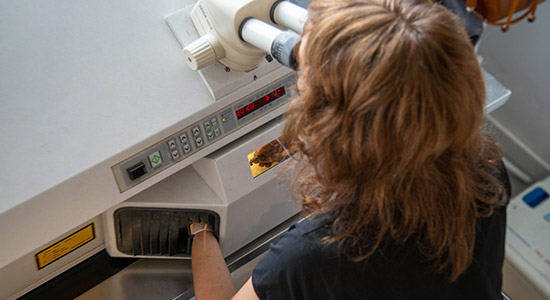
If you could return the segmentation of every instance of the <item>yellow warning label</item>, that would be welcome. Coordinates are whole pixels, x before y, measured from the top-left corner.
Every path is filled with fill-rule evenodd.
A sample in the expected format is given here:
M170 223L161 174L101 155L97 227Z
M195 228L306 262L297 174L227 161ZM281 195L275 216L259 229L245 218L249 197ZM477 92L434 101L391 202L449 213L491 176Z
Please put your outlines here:
M94 222L73 233L62 240L37 253L35 257L38 269L39 270L54 262L91 241L95 239L95 233Z

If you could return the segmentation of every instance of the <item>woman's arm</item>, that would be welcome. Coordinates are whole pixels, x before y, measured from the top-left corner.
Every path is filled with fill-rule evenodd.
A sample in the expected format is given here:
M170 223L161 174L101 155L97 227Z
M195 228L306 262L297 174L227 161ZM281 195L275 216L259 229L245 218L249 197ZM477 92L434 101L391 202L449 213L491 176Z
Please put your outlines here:
M197 300L237 299L248 300L259 300L253 288L251 278L248 281L235 296L235 289L228 269L222 255L218 242L211 232L207 231L202 231L194 235L192 247L192 267L195 295Z
M235 289L229 272L227 268L217 241L211 232L207 231L203 231L196 234L193 239L192 250L192 267L195 295L198 300L207 299L230 299L235 293Z

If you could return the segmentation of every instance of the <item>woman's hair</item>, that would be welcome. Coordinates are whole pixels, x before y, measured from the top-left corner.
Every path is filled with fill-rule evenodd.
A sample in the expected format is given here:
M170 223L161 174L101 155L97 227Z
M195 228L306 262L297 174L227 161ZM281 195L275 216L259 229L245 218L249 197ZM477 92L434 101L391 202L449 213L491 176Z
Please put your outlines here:
M501 153L494 141L481 131L485 98L483 78L475 53L459 19L443 7L428 0L320 0L311 2L305 38L300 54L299 96L292 101L286 114L286 125L281 139L296 151L295 155L301 166L294 185L303 203L304 211L313 215L332 213L334 217L331 235L324 240L329 243L337 242L354 260L364 261L389 239L401 244L413 240L421 254L431 261L435 271L443 274L452 282L469 267L472 260L478 218L490 216L494 208L501 204L503 191L497 176Z

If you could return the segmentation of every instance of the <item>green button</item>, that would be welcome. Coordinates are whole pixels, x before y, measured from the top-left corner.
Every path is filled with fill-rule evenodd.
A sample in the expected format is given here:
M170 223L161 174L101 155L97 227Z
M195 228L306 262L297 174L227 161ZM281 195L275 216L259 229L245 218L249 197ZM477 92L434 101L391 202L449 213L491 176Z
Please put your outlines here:
M151 164L152 167L154 168L162 164L163 161L161 155L160 156L160 151L156 151L156 152L149 155L149 160Z

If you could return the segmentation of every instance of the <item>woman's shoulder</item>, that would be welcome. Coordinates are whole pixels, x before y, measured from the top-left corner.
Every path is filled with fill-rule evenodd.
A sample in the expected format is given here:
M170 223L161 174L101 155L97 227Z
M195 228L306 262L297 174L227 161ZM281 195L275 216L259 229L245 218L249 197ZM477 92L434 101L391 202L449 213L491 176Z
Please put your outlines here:
M301 255L305 254L306 252L310 254L319 250L326 248L326 243L322 242L323 237L329 236L330 230L330 226L332 222L332 217L328 214L310 218L306 218L290 226L287 232L283 233L276 244L272 244L270 248L271 252L275 252L275 254L288 256Z
M276 272L279 267L286 273L292 272L293 267L301 270L302 266L323 258L319 256L328 255L334 252L331 246L323 242L323 238L329 234L331 218L329 215L316 217L312 219L305 219L290 226L288 230L282 234L278 241L270 246L270 250L264 256L257 266Z
M327 234L330 229L332 222L333 218L331 214L325 214L309 218L305 218L299 222L295 223L289 228L289 232L294 231L293 234L301 235L302 236L313 237L317 236L321 234Z

